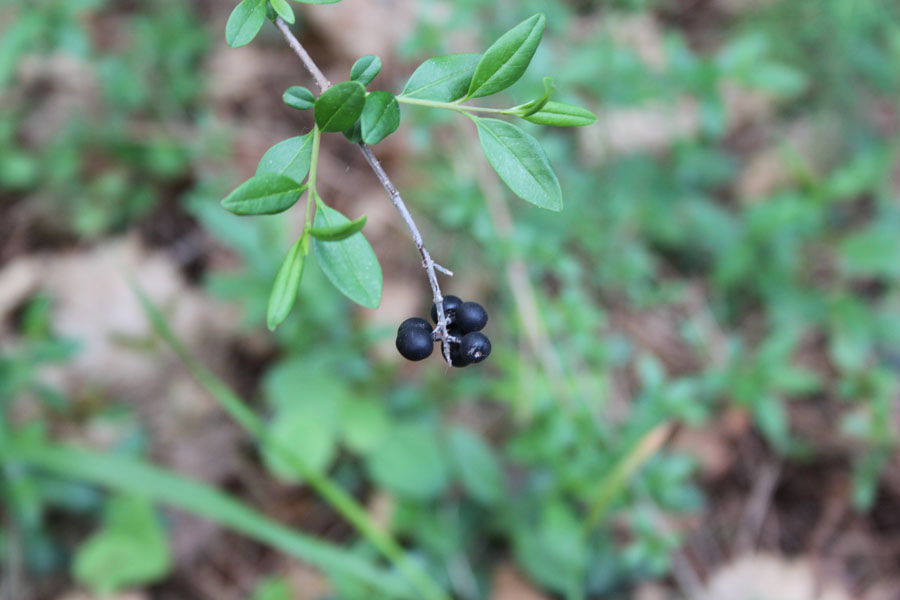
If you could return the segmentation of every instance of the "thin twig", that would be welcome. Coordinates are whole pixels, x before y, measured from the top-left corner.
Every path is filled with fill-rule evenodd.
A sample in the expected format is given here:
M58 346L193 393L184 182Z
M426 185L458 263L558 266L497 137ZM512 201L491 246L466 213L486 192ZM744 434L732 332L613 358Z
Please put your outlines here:
M331 83L324 74L318 67L290 30L289 26L278 16L275 21L275 25L282 33L288 44L301 60L308 71L313 77L322 92L331 87Z
M445 360L452 365L450 354L450 339L447 329L448 324L443 307L443 298L437 277L436 269L452 276L451 271L436 265L425 246L421 235L399 192L394 185L369 146L360 141L357 145L377 178L389 195L392 202L399 212L411 234L422 261L433 296L433 300L437 308L438 322L435 330L442 342L442 348ZM300 59L323 93L332 85L282 19L277 16L275 23L290 47Z

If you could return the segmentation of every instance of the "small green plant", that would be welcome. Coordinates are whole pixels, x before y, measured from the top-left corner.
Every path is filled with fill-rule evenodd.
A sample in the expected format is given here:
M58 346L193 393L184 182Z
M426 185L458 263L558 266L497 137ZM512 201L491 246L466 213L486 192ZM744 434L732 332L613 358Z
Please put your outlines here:
M510 122L481 115L513 116L546 126L589 126L596 118L589 110L550 99L556 87L550 77L544 79L544 91L539 97L511 108L493 108L469 104L470 100L494 95L514 85L524 74L542 38L546 20L542 14L535 14L503 34L483 54L465 53L428 58L413 73L400 94L366 89L381 70L381 59L371 54L358 59L351 69L349 80L331 85L289 28L295 17L289 3L280 1L244 0L233 10L226 26L226 41L235 48L250 43L270 17L313 77L321 92L318 97L305 87L293 86L284 91L283 101L297 110L313 110L315 125L310 133L275 144L261 159L255 175L236 188L222 203L227 210L240 215L276 214L289 209L306 192L305 226L280 266L271 291L267 317L268 327L273 330L288 316L298 292L305 262L311 247L323 271L336 288L356 303L372 308L381 303L382 272L374 252L362 233L366 216L351 220L327 205L316 189L321 133L342 133L350 141L357 144L402 216L418 248L433 293L435 326L431 337L440 340L445 361L458 367L485 359L490 352L490 342L473 328L455 332L436 273L453 274L433 261L402 198L369 148L397 130L401 120L400 104L453 111L473 121L486 158L501 180L520 198L540 208L559 212L563 205L561 186L546 154L537 139ZM407 358L417 361L430 355L425 336L409 328L397 348ZM472 332L467 342L463 336Z

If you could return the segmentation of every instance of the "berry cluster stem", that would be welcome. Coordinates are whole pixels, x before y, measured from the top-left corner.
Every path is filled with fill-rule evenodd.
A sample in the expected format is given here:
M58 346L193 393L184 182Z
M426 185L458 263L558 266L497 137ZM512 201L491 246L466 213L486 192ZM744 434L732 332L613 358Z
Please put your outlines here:
M443 298L437 277L436 269L452 277L452 272L435 263L424 244L423 239L399 192L394 185L369 146L360 141L357 145L377 178L389 195L392 202L399 212L411 234L422 261L433 296L433 301L437 307L438 323L435 332L443 342L444 359L452 365L449 353L449 336L447 330L448 322L443 307ZM300 59L306 69L311 75L322 93L330 88L331 84L280 16L273 21L293 51ZM314 182L310 182L311 188Z

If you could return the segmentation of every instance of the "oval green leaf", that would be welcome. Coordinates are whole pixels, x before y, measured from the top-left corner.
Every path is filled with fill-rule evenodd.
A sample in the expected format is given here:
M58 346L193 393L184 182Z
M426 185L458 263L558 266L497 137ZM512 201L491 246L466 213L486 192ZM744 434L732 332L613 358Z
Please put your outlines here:
M300 86L292 86L285 91L283 95L283 100L286 105L299 110L307 110L313 108L316 100L315 96L311 91L304 87Z
M222 201L222 206L234 214L245 215L276 214L290 208L299 198L306 186L289 177L273 173L265 173L251 177L237 188Z
M391 432L393 423L383 404L374 400L356 398L344 402L341 406L339 425L344 443L352 450L361 454L367 454L379 444Z
M262 157L257 167L256 175L267 174L274 174L286 176L297 182L304 181L310 169L313 133L290 138L272 146Z
M369 94L366 99L361 117L361 131L363 142L372 145L376 144L396 130L400 122L400 115L399 104L396 98L392 93L385 91L377 91Z
M314 238L325 241L340 241L362 230L368 218L364 215L358 219L339 225L327 227L313 227L309 232Z
M235 48L243 46L251 42L256 36L262 27L266 19L266 0L242 0L233 10L227 21L225 35L228 45Z
M480 503L490 506L496 504L503 498L505 491L504 475L496 456L491 447L478 436L466 429L455 427L450 432L449 439L452 458L454 466L468 494Z
M593 124L597 118L591 111L574 105L553 101L549 101L539 110L529 115L522 116L527 120L538 124L545 125L562 127L579 126L585 126Z
M284 259L277 273L269 298L267 310L267 326L271 332L286 319L296 300L302 276L305 256L308 251L308 238L302 235L292 247Z
M357 60L352 67L350 77L351 81L358 81L364 86L369 84L375 78L382 68L382 63L379 57L375 55L366 55Z
M489 47L482 57L476 68L468 89L467 98L488 96L507 88L517 81L526 70L540 42L545 25L545 16L539 12L507 32Z
M286 0L269 0L270 4L278 16L280 16L286 23L293 24L295 21L295 16L292 8Z
M413 98L444 102L451 102L463 97L468 89L481 55L472 53L462 53L430 58L421 64L414 72L403 89L402 96Z
M315 101L314 114L315 121L320 130L326 132L333 132L342 131L352 127L361 114L364 106L366 95L364 86L360 83L355 81L347 81L338 84L328 89Z
M294 465L294 461L288 460L272 446L279 445L293 449L293 455L302 460L306 471L325 472L336 456L338 439L337 425L335 417L336 411L327 406L329 399L313 398L306 398L303 402L277 410L269 431L271 442L262 446L264 462L271 473L284 482L297 484L303 481L303 472Z
M404 424L395 427L368 456L367 465L371 477L381 486L403 497L421 501L436 498L446 487L449 479L447 462L433 430L427 426L414 424Z
M165 533L153 508L149 501L138 497L122 496L113 498L107 503L104 528L82 544L75 555L72 567L74 577L100 595L107 595L122 589L151 583L164 578L171 568L172 559Z
M313 248L322 270L335 287L350 299L365 307L374 308L380 304L382 289L382 272L374 251L362 233L356 233L341 241L327 241L313 240ZM350 222L345 216L330 207L320 204L316 210L315 226L319 228L334 227L346 224Z
M515 194L524 200L544 209L558 211L562 209L562 196L560 184L543 149L535 138L519 128L507 122L495 119L474 118L482 147L489 162L500 177Z

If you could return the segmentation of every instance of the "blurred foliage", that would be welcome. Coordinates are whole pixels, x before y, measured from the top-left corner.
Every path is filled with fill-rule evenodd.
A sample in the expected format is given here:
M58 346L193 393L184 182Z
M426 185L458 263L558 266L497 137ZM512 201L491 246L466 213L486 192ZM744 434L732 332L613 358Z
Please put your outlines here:
M853 503L862 510L872 505L881 470L896 447L895 413L900 359L900 206L897 201L900 6L887 0L783 0L718 18L701 42L691 38L678 2L659 0L494 3L470 0L453 3L446 21L424 22L396 50L410 65L430 54L458 51L453 33L465 32L487 43L525 16L539 10L547 13L547 37L525 78L509 91L514 101L539 95L545 71L578 102L612 119L620 109L696 109L696 128L678 134L661 148L611 149L604 147L604 120L583 132L528 130L541 137L566 193L566 210L554 215L510 203L515 228L507 235L490 207L497 195L468 158L475 136L443 116L411 110L412 171L401 176L418 218L430 219L431 241L444 265L478 265L487 281L494 352L491 364L448 374L437 359L408 373L395 361L375 361L368 350L394 334L390 329L364 327L314 265L305 273L297 308L274 336L283 352L264 374L260 391L274 436L301 446L311 462L356 495L380 489L396 500L391 528L456 598L487 598L493 565L511 556L536 584L570 598L612 593L638 580L665 575L681 538L672 518L703 510L692 459L667 450L630 469L602 510L597 527L584 527L605 483L659 424L709 425L724 408L745 410L776 453L803 462L822 449L791 426L792 402L836 403L841 419L834 430L854 443ZM205 120L203 61L216 37L184 3L160 1L126 9L103 1L46 1L35 11L18 2L0 9L6 32L0 36L0 203L22 201L84 239L124 229L173 195L210 233L243 259L244 268L208 274L209 293L242 306L242 329L263 330L267 297L279 259L292 240L286 223L277 218L240 219L217 206L230 176L204 170L214 130ZM67 558L46 518L49 505L98 520L104 499L90 487L37 475L11 461L4 463L3 493L31 572L61 569ZM32 428L10 420L16 402L43 400L45 418L66 418L66 394L41 382L42 365L64 361L78 349L49 331L47 299L37 298L21 313L21 338L0 357L0 435ZM41 80L29 74L62 59L82 65L99 84L100 97L70 110L51 136L32 136ZM614 321L623 307L632 312L669 310L679 314L678 342L702 359L699 368L677 372ZM529 329L503 276L515 260L525 260L547 335L541 342L562 368L555 376L525 346ZM785 176L759 195L741 195L738 184L754 158L742 150L741 132L749 128L764 139ZM616 20L650 16L661 24L660 62L655 65L615 34ZM765 99L763 122L746 124L725 91L730 88ZM101 27L108 18L129 31L128 43L101 48L85 22ZM261 464L282 481L298 483L298 475L274 456L262 455ZM279 579L262 582L254 598L287 598ZM341 598L372 598L350 581L334 581ZM824 358L826 369L800 359L811 352ZM797 141L800 129L814 132L815 144ZM351 551L369 557L375 551L360 541ZM625 401L615 386L633 380ZM0 532L0 554L10 532Z

